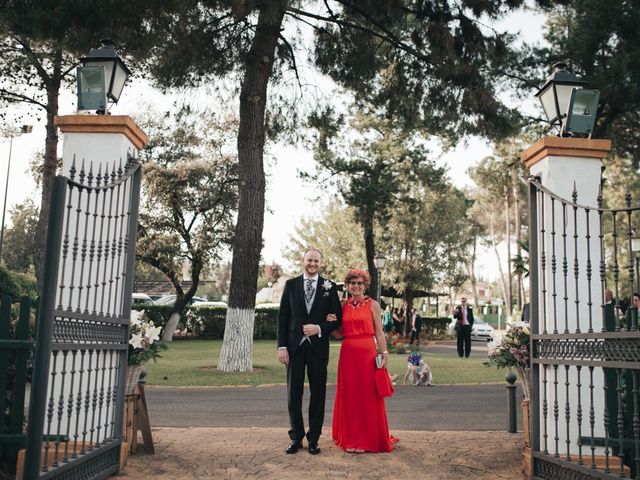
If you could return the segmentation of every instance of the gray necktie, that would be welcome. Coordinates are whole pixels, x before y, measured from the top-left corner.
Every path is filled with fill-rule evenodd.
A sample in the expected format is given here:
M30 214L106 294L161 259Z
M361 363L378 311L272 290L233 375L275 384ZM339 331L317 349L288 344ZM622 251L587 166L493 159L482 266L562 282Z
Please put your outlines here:
M313 279L306 279L305 296L306 303L309 304L311 301L313 297L314 291L314 283Z

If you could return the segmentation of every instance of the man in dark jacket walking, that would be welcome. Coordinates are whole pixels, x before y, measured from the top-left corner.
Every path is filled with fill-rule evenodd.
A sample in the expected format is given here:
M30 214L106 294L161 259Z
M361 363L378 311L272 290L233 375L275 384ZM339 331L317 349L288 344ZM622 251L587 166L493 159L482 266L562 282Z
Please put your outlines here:
M461 300L461 304L456 307L454 313L454 319L456 319L455 327L457 338L457 348L458 356L468 358L471 351L471 331L474 320L472 308L467 305L466 298L462 297Z

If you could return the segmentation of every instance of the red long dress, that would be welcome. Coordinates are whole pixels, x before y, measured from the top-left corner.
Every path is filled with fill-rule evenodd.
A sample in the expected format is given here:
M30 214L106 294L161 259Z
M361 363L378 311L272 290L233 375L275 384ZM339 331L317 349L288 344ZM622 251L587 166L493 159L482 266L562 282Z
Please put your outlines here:
M348 302L343 306L342 331L344 337L341 347L338 365L337 384L332 425L332 435L335 443L344 449L360 449L370 452L390 452L397 439L389 435L389 431L384 399L376 396L374 376L376 348L374 340L375 333L370 298L366 298L356 306Z

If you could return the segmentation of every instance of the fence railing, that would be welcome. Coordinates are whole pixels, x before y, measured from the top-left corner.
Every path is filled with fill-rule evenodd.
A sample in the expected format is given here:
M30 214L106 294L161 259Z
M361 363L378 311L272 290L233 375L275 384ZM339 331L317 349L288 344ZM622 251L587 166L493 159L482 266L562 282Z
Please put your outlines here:
M9 295L3 295L0 299L0 411L2 418L0 425L0 457L4 465L10 469L15 467L18 450L26 444L25 422L25 399L28 380L28 367L31 360L34 342L30 331L31 309L31 300L27 297L14 301Z
M532 454L534 479L576 478L583 479L640 478L640 333L638 329L638 313L640 299L633 301L634 292L638 291L638 252L633 252L634 224L640 225L640 207L631 207L631 196L627 194L625 207L617 209L604 208L602 194L590 205L578 203L578 192L574 189L572 199L563 199L541 185L536 177L529 181L530 260L532 367Z

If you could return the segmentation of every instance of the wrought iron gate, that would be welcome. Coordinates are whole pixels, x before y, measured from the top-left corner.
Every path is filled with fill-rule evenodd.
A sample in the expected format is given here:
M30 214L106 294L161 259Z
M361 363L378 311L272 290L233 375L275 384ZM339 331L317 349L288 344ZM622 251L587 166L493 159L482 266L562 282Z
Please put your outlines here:
M603 208L602 189L594 206L579 205L575 186L571 200L560 198L541 185L537 177L529 179L530 264L533 402L531 412L532 479L587 479L640 478L640 426L639 407L640 333L638 329L638 305L631 301L633 292L640 291L638 264L640 252L634 251L636 232L634 225L640 226L640 207L631 207L632 197L627 193L625 206L619 209Z
M55 177L48 230L45 272L40 302L26 448L25 479L76 479L103 478L119 470L128 346L128 328L131 306L141 171L140 163L129 157L126 164L95 172L92 166L76 171L75 162L70 171L70 178Z

